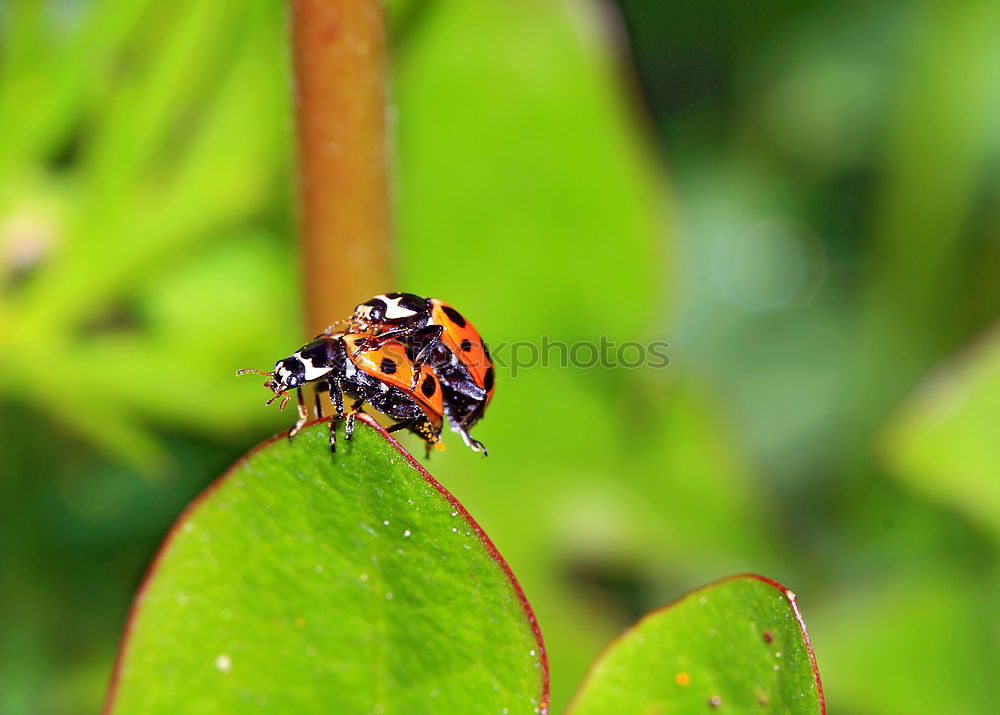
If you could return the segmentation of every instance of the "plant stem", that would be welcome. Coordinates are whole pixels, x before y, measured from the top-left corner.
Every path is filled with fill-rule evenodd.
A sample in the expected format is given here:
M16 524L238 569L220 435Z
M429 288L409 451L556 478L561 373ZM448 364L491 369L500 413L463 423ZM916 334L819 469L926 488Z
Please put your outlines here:
M300 176L301 228L306 296L306 321L311 335L320 332L335 320L346 317L355 305L378 293L393 289L390 244L390 211L385 112L386 90L386 45L383 10L378 0L292 0L293 45Z

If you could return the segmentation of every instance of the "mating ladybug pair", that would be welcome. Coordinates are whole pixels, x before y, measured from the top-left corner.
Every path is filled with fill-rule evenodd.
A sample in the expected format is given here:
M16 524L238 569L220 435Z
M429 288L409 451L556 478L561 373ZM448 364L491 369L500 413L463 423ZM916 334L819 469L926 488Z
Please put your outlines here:
M427 450L439 443L443 420L446 416L453 431L458 432L469 447L486 455L486 448L468 433L481 417L494 392L494 371L488 349L475 328L455 309L439 300L406 293L387 293L357 306L350 319L339 321L290 356L277 362L272 373L241 369L238 374L257 373L269 377L265 385L275 393L268 405L280 396L283 409L290 390L297 389L299 419L288 435L293 438L309 418L301 390L306 383L315 383L316 415L322 417L322 393L328 393L338 418L346 417L345 433L349 440L353 432L355 414L366 404L397 421L387 431L409 428L426 442ZM330 447L334 452L336 444L335 420L330 423ZM344 394L354 397L354 401L345 411ZM346 323L344 331L333 329Z

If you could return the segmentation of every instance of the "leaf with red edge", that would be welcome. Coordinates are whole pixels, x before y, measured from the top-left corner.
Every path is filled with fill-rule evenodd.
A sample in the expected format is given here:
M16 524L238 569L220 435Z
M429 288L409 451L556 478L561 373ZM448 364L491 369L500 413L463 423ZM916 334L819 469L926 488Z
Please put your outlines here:
M548 695L547 663L540 633L521 588L492 543L462 506L370 418L361 414L352 442L340 438L336 455L328 451L326 424L308 426L293 442L277 437L252 452L202 494L175 524L136 600L108 699L106 713L241 713L246 712L333 713L545 712Z
M724 580L690 593L671 605L650 614L609 646L598 660L569 708L574 715L596 715L625 713L672 714L719 712L755 712L805 714L826 713L822 688L808 636L797 607L794 594L777 583L753 574Z

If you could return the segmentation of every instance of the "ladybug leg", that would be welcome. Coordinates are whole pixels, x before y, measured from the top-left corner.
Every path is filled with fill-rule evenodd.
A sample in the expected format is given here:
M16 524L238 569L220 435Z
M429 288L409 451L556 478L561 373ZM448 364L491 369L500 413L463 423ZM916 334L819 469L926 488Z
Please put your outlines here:
M364 398L358 398L347 411L345 433L348 440L352 438L355 420L355 416L362 408L365 402Z
M483 402L471 409L460 420L456 421L453 414L448 414L452 431L459 433L466 445L475 452L481 452L485 458L488 454L485 446L469 434L469 428L473 424L480 418L483 410Z
M413 418L405 420L396 423L387 428L385 432L390 433L403 429L404 429L414 424L417 420L417 418Z
M458 431L466 445L475 452L481 452L484 457L489 456L486 447L480 442L472 437L464 427L460 426L459 427Z
M350 355L352 359L367 350L371 350L379 348L383 343L396 338L412 334L413 330L409 328L397 328L375 335L366 336L363 340L359 342L358 348Z
M334 405L336 418L340 419L344 417L343 395L339 384L332 381L330 383L330 395L331 403Z
M314 393L315 405L315 412L318 419L322 419L324 415L323 416L322 404L318 388Z
M361 352L368 349L378 348L384 342L403 336L411 334L414 331L410 328L397 328L374 335L370 335L365 338L365 343L358 348L352 355L352 357L356 356Z
M302 428L308 419L308 414L303 397L301 387L297 391L297 399L298 419L292 429L288 432L288 437L290 441Z
M357 340L359 346L351 355L352 360L361 353L367 350L378 348L381 344L382 340L381 341L382 336L372 336Z
M328 383L330 399L335 408L335 413L336 417L330 420L330 436L329 440L331 453L336 452L336 431L337 419L343 417L343 397L339 382L331 379Z
M414 374L410 389L411 393L416 389L421 375L421 369L433 353L436 346L440 344L440 338L444 329L442 325L431 325L412 332L410 342L415 345L422 345L413 359L413 368Z
M369 400L369 404L376 410L398 421L388 428L388 433L407 428L429 444L437 444L440 440L440 424L436 427L429 422L422 409L415 403L399 388L393 388L380 394L372 395Z

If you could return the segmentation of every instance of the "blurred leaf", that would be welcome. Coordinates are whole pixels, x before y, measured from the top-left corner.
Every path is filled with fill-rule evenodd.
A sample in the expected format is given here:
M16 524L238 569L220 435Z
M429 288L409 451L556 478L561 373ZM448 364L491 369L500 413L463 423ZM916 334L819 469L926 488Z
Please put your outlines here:
M183 429L196 429L215 435L237 435L251 426L265 424L277 429L289 421L276 410L259 409L269 392L261 387L261 380L234 377L236 370L245 367L269 368L277 359L289 353L302 342L299 321L287 317L296 315L294 268L286 248L271 235L237 234L217 241L175 266L163 266L135 299L136 329L95 336L78 347L77 365L112 403L147 416L153 421ZM193 302L190 296L214 296L211 301Z
M996 636L996 605L1000 600L995 569L982 569L973 576L963 575L950 564L923 564L919 574L902 578L895 572L867 573L862 581L828 595L829 607L811 611L810 630L823 645L820 660L830 702L838 703L838 711L870 715L890 713L947 713L951 715L979 715L995 711L1000 689L995 674L1000 654L1000 643Z
M145 272L165 258L187 249L199 239L209 238L258 211L283 165L280 127L287 109L280 81L284 68L279 34L257 18L278 14L275 7L256 6L244 11L233 29L238 40L223 45L229 50L208 66L221 73L218 84L208 87L169 84L152 86L163 93L188 92L154 102L145 94L154 90L137 79L139 89L130 92L127 87L114 94L114 108L105 119L110 143L87 144L78 207L61 251L31 285L18 326L31 342L55 323L77 320L98 309L118 292L143 282ZM172 102L147 120L153 126L144 131L141 123L116 142L115 122L131 118L130 112L161 102ZM150 161L135 164L135 155L145 155ZM204 13L193 12L192 17L205 23ZM158 61L167 63L170 52Z
M1000 421L1000 330L994 330L970 353L945 365L905 402L891 423L883 441L884 453L892 472L901 482L928 497L958 509L1000 538L1000 441L996 438Z
M541 335L595 339L602 334L628 341L646 333L665 296L658 277L665 267L664 191L610 52L609 34L594 5L557 1L523 4L492 0L461 0L425 5L395 69L395 89L399 118L399 169L398 230L401 252L400 287L437 296L474 312L489 340L538 340ZM498 291L494 277L513 280L517 290Z
M33 39L23 47L15 42L9 50L43 76L54 89L40 105L47 113L50 94L68 93L59 102L72 105L40 142L31 167L0 163L0 225L0 269L17 290L0 295L0 357L5 365L0 385L15 400L22 384L31 383L51 417L144 472L170 465L149 429L149 420L230 435L275 419L271 412L245 409L251 386L232 379L235 367L272 364L285 345L299 345L289 244L277 237L291 225L286 216L291 193L273 190L290 163L283 6L271 4L208 6L190 2L162 5L104 0L68 16L55 7L33 14L26 2L4 31L23 26ZM34 104L21 96L30 71L0 75L0 116L9 109L14 130L37 119ZM55 335L73 342L74 385L67 391L63 377L35 357L48 352ZM137 323L109 330L93 327L121 314ZM155 295L160 290L172 291L171 281L186 282L184 298ZM246 224L269 220L267 239ZM66 157L46 163L64 139ZM83 58L90 40L106 43ZM94 75L77 77L77 59ZM73 68L63 73L50 55ZM3 104L19 100L29 112ZM213 275L206 276L201 266L212 264Z
M631 426L632 435L642 444L634 449L640 465L632 479L638 503L634 519L641 514L655 534L647 539L648 550L670 561L672 571L683 570L693 578L704 579L706 562L711 564L716 573L769 565L778 568L780 547L768 537L778 520L772 512L773 498L754 470L750 459L735 444L736 432L726 419L728 405L693 377L675 378L668 388L650 376L629 396L636 423ZM643 404L652 406L648 415L641 411Z
M19 163L49 158L59 144L67 142L74 131L79 132L82 118L94 108L95 87L114 73L115 60L151 3L147 0L99 0L95 2L68 4L28 0L11 2L11 13L4 18L4 7L0 7L0 123L5 129L0 135L0 176Z
M138 598L123 650L111 712L174 713L181 702L191 712L257 712L262 706L287 712L331 712L437 713L442 711L527 713L540 710L546 687L544 653L519 586L479 526L443 488L365 419L350 442L341 439L336 455L329 454L326 423L312 425L292 442L279 437L255 450L210 488L176 524Z
M668 607L649 615L609 647L594 667L570 709L579 715L628 713L702 713L718 708L728 712L825 713L822 691L813 660L811 648L792 593L777 584L757 576L735 577L693 592Z
M741 115L749 119L748 126L735 129L740 135L748 130L755 135L748 143L759 156L759 142L764 141L775 157L794 163L784 170L813 182L820 176L836 180L837 174L869 163L894 98L885 88L892 85L900 51L900 40L905 37L906 23L902 21L913 9L905 4L882 4L854 5L848 13L838 8L816 4L812 12L794 13L774 29L774 39L761 43L750 62L736 63L733 69L742 108ZM800 190L809 188L800 180Z
M195 115L200 104L217 93L216 82L225 78L217 76L224 57L232 52L234 41L242 35L238 31L219 38L217 27L228 27L243 31L238 5L230 3L203 3L181 2L172 7L160 6L148 14L138 32L130 38L132 44L156 39L156 52L144 53L124 67L97 125L83 169L87 192L91 194L89 210L102 213L114 209L114 200L147 171L155 156L171 148L170 132Z
M847 407L856 417L849 426L852 439L867 443L868 430L876 426L887 408L915 383L942 353L952 348L970 328L969 312L955 310L956 299L976 286L965 279L963 268L976 262L968 248L972 234L967 228L977 209L977 199L995 160L988 150L996 132L996 109L1000 104L1000 85L995 80L1000 67L1000 5L993 0L960 0L944 3L918 3L916 21L910 25L909 43L886 142L882 184L874 205L865 304L860 314L858 386L847 393L855 403Z

